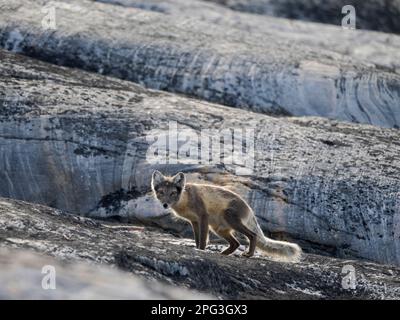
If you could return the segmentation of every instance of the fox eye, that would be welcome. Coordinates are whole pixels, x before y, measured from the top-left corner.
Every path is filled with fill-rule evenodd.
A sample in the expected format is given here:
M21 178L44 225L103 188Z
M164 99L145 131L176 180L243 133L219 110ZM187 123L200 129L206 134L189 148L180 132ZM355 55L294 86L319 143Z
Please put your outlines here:
M164 195L164 192L162 191L158 191L159 196L160 195Z
M171 194L171 196L176 196L177 195L177 191L172 191Z

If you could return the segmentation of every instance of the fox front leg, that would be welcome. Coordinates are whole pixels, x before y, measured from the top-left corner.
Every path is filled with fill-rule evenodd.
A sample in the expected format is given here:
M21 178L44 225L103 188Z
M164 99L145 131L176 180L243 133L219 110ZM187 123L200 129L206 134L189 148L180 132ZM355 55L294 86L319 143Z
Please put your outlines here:
M203 215L200 217L199 230L200 231L199 238L199 249L201 250L205 250L207 244L208 238L209 228L208 221L208 217L207 215Z
M199 249L200 243L200 227L198 222L196 221L192 221L191 223L193 231L195 241L196 245L196 248Z

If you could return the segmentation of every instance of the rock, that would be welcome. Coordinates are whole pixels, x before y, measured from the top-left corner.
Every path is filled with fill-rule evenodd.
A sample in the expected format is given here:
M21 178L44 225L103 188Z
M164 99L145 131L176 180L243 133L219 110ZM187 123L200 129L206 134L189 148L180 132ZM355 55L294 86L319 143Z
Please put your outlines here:
M356 60L362 60L387 69L400 74L400 36L393 34L360 30L344 30L341 26L325 25L301 21L252 14L228 9L229 4L235 4L231 2L225 6L221 6L214 3L196 0L165 0L161 2L157 0L100 0L100 2L160 12L167 16L179 17L173 19L185 19L205 21L209 25L215 25L247 33L248 38L250 33L269 38L275 38L282 41L304 45L312 48L317 51L322 49L326 51L336 52ZM250 4L254 4L254 0Z
M47 207L9 199L1 198L0 203L0 259L0 298L74 298L78 299L99 298L201 298L214 296L218 298L247 299L400 299L400 289L398 281L400 274L399 268L351 260L343 260L306 254L301 262L293 264L275 262L259 256L248 259L237 255L225 257L219 254L222 246L218 243L211 243L206 251L195 250L193 240L178 238L151 228L134 228L130 225L102 223L86 218L71 215ZM57 290L43 290L40 286L43 276L41 272L44 265L55 266ZM115 269L116 267L134 275L130 276ZM188 292L187 287L203 293ZM166 287L165 282L176 287ZM6 247L14 252L4 251ZM145 282L137 276L150 281ZM29 253L33 251L41 255Z
M400 264L399 158L400 152L399 131L358 124L345 123L319 118L272 117L240 109L221 106L180 96L147 89L128 82L71 69L56 66L0 50L0 195L48 205L73 213L105 218L120 217L145 221L179 232L185 232L186 225L172 221L150 194L150 175L157 168L165 174L174 174L179 171L186 172L189 181L213 183L230 188L243 196L253 208L263 229L274 238L285 238L297 241L306 251L340 257L349 257L393 264ZM199 138L214 139L226 136L227 129L230 137L234 131L234 154L226 152L221 160L217 148L213 163L196 156ZM168 137L180 143L176 161L163 158L163 139ZM191 149L192 157L186 157Z
M393 33L400 33L400 23L398 18L400 15L400 0L370 0L366 1L360 0L324 0L326 1L297 0L205 0L221 4L235 10L260 14L270 15L294 19L298 19L340 25L345 14L342 14L342 8L347 5L352 5L356 10L357 24L357 28L365 29L369 29Z
M382 37L367 34L358 42L352 58L308 43L315 43L319 40L292 41L294 36L280 37L286 32L252 32L231 27L232 23L213 24L199 19L189 19L187 15L168 15L164 13L86 1L57 1L55 31L46 21L51 18L51 0L29 1L16 0L11 3L1 0L0 46L59 64L81 68L133 81L152 88L187 94L211 101L270 114L302 116L321 116L336 119L398 128L400 124L399 100L400 76L396 60L399 43L398 37L390 38L393 43L387 53ZM353 45L355 35L349 37L345 45L338 46L342 52ZM334 31L317 36L327 46L327 40ZM373 38L372 52L362 54L371 38ZM373 57L373 63L355 58L358 53L363 58ZM374 64L382 60L383 66ZM126 30L134 30L134 36ZM339 35L335 43L344 37ZM313 25L314 35L317 29Z
M109 267L73 261L67 262L34 253L28 250L9 250L1 249L0 254L0 266L2 271L0 275L0 299L32 299L36 300L63 299L120 299L133 299L137 300L146 299L212 299L211 295L200 294L186 289L161 284L154 281L145 281L139 277ZM44 278L55 270L55 280L53 288L51 281Z

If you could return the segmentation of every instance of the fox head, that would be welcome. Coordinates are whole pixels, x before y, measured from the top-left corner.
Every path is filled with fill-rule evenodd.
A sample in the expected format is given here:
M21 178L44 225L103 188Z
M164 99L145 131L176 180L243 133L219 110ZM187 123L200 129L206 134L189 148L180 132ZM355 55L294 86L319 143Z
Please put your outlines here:
M186 181L185 176L182 172L180 172L174 176L170 177L165 176L157 170L153 172L151 185L154 193L156 197L161 203L165 209L166 209L178 202L184 189Z

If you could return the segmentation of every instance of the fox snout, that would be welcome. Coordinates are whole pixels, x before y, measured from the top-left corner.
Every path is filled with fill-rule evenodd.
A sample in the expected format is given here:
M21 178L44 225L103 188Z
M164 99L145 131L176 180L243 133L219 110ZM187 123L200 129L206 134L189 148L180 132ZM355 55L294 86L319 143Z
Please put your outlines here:
M168 204L166 203L164 203L163 206L166 210L168 208Z

